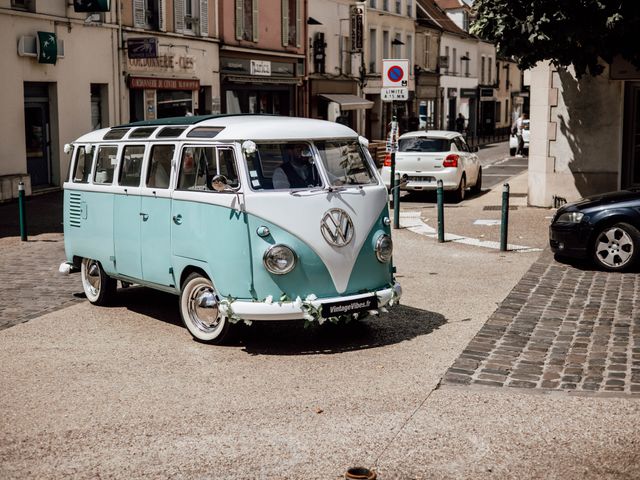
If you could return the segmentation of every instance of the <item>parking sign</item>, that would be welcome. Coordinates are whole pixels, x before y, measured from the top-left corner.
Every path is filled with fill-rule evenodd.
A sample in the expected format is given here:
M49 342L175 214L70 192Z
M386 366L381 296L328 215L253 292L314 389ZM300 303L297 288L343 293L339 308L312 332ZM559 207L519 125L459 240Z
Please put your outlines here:
M383 59L383 72L382 70L383 87L393 87L395 88L408 86L409 72L409 61L406 59Z

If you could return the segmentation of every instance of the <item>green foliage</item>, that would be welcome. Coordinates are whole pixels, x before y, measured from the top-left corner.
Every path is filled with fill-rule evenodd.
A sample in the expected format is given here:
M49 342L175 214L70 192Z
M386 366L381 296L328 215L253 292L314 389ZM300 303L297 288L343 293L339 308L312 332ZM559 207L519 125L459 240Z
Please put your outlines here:
M548 60L558 67L573 65L579 77L585 74L598 75L604 70L600 60L610 63L617 54L622 56L640 69L640 43L636 37L640 32L640 0L475 0L474 7L477 12L477 19L472 27L472 33L494 43L502 55L515 58L523 69L532 67L540 61Z

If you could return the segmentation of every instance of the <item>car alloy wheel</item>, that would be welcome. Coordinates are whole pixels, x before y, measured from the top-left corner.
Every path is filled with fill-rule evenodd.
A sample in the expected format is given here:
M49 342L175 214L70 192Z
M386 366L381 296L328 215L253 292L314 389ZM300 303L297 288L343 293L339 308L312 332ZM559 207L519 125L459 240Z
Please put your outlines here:
M640 234L637 229L631 225L624 223L621 223L602 229L595 237L593 244L593 254L596 261L602 268L611 271L621 271L630 268L636 261L638 248L640 244Z

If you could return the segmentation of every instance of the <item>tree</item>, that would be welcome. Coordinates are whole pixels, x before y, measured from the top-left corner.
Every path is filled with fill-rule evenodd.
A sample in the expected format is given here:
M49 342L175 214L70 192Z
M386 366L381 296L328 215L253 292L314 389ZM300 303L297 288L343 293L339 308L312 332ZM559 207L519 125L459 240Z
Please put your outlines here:
M472 33L495 43L501 55L516 59L522 69L531 68L540 61L549 60L557 67L573 66L578 77L586 74L597 75L603 72L602 60L610 64L618 54L640 69L640 0L475 0L474 5L478 16L472 27Z

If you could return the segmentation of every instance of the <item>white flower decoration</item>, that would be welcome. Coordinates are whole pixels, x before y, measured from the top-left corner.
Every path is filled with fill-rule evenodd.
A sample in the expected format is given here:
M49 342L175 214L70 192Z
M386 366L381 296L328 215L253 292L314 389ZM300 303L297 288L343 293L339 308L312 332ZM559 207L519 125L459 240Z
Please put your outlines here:
M274 296L270 295L265 298L264 303L268 304L269 305L273 303L273 297Z
M317 298L318 297L314 294L309 294L305 299L306 302L311 302L316 300Z
M297 308L301 308L302 304L302 299L298 296L293 303L294 307Z

